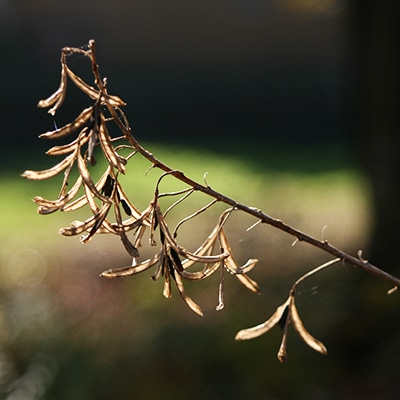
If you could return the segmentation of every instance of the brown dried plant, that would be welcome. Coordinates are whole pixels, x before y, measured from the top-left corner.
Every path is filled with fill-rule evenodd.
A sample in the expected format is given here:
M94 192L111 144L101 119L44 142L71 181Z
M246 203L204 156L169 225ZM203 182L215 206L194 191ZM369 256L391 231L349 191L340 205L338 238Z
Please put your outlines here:
M288 298L266 322L252 328L241 330L236 336L236 340L246 340L262 335L276 325L283 327L283 338L277 357L282 363L286 358L287 327L292 324L302 339L313 349L323 354L327 353L326 347L306 330L300 318L295 303L296 287L310 276L340 261L352 265L391 283L394 287L390 293L400 288L400 280L376 267L361 257L361 251L356 258L333 246L325 240L318 240L264 213L260 210L238 202L216 191L206 184L201 184L187 177L182 171L174 170L156 158L139 144L134 137L125 114L121 109L126 103L118 97L107 92L107 78L101 78L95 52L95 43L92 39L85 48L64 47L61 53L61 84L54 94L37 104L42 108L49 108L49 113L54 116L63 103L67 92L67 86L70 81L92 100L93 104L82 111L74 121L52 131L44 133L38 137L51 140L72 137L70 143L52 147L46 153L52 156L64 156L63 160L51 168L43 171L25 171L21 176L34 180L48 179L64 172L64 177L57 200L48 200L38 196L34 198L39 214L48 214L58 211L71 212L86 206L90 209L92 215L84 221L73 221L71 226L60 229L60 233L66 236L81 235L80 242L85 243L91 240L95 234L113 234L119 236L125 249L132 258L132 264L121 268L113 268L101 273L101 277L112 278L130 276L154 267L152 279L164 278L163 296L170 298L172 281L187 306L198 315L203 316L202 308L185 292L184 281L201 281L220 271L218 310L224 308L224 272L234 275L242 285L254 293L259 293L259 286L247 275L257 263L258 259L250 259L242 266L235 259L224 228L227 220L233 211L241 211L254 217L257 223L266 223L335 257L335 259L315 268L298 279L292 287ZM138 155L147 159L153 167L163 171L156 185L153 196L145 210L139 210L128 197L119 179L120 175L125 173L129 159ZM177 241L179 227L185 222L199 215L218 202L230 207L223 212L212 231L195 251L189 251ZM169 211L190 196L194 192L201 192L213 199L210 203L179 222L172 232L166 218ZM68 56L78 54L90 60L94 83L90 85L72 71L67 63ZM169 193L159 193L159 185L166 175L171 176L187 185L186 189ZM98 181L93 180L90 166L96 163L94 155L96 148L100 148L102 155L107 163L107 168ZM152 257L141 261L139 249L147 231L150 245L158 248ZM182 196L163 212L159 200L162 196ZM78 171L78 176L73 186L68 185L74 166ZM115 124L121 134L115 137L110 134L110 124ZM193 265L203 265L200 270L193 270Z

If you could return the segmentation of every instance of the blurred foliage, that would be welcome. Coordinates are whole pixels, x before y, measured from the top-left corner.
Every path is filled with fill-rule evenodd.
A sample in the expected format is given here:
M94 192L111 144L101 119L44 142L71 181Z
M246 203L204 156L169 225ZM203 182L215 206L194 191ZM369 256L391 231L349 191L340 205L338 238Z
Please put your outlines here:
M383 284L340 265L316 277L301 288L299 308L309 329L329 346L330 356L324 357L314 354L294 335L290 336L288 362L282 367L275 357L279 344L279 329L260 339L244 343L235 343L233 338L238 329L263 321L285 297L293 280L325 257L301 244L291 247L292 239L263 226L245 231L255 221L236 215L230 220L227 229L239 258L258 257L261 263L251 275L261 283L262 294L258 297L242 289L233 278L227 280L226 309L216 313L218 278L208 284L188 285L187 289L207 313L204 319L194 316L183 304L175 292L170 302L163 299L159 282L151 282L148 273L125 280L108 281L98 277L98 273L111 266L122 266L129 262L118 242L101 237L82 247L75 238L64 238L56 235L57 228L70 223L69 215L38 216L28 200L39 192L51 198L57 185L22 181L15 173L1 178L1 192L13 195L1 197L2 223L1 236L0 391L5 399L89 399L128 398L152 399L157 397L202 399L277 398L313 399L350 398L351 386L344 365L363 351L363 339L373 349L370 362L377 363L371 370L379 385L389 383L378 370L384 362L396 367L398 362L389 351L390 346L398 346L388 331L363 331L371 322L384 308L389 314L395 311L392 299L386 300ZM346 250L355 251L365 243L370 224L367 186L340 151L318 151L290 156L290 150L274 151L270 169L242 160L236 156L228 157L197 150L149 144L149 148L160 158L199 180L208 169L207 183L239 200L250 203L316 236L323 235ZM140 180L149 165L134 158L128 167L136 169L131 184L138 203L145 204L151 195L156 175L152 170ZM191 224L184 236L188 243L199 241L209 227L201 225L214 225L217 212ZM307 162L311 156L320 166L320 172L307 172ZM368 315L359 304L365 300L376 307ZM207 201L201 197L194 200L193 208ZM355 340L361 348L349 350ZM279 173L279 163L287 165ZM273 159L279 161L273 169ZM365 281L369 289L363 291Z

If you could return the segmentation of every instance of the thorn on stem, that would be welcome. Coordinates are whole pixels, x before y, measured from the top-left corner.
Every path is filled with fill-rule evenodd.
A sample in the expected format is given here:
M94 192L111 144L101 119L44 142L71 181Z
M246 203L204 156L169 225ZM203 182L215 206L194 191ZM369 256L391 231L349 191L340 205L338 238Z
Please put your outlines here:
M357 254L359 259L364 263L368 263L368 260L364 259L362 256L363 251L362 250L358 250Z
M387 294L390 295L397 291L398 291L399 287L397 286L394 287L389 290L388 290Z

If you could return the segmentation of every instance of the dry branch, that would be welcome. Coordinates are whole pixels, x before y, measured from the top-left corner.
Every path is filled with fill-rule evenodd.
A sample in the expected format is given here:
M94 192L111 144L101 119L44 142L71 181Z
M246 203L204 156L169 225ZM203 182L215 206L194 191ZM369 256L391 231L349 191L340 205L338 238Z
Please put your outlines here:
M23 176L29 179L38 180L48 179L64 171L64 179L58 200L46 200L39 196L34 198L40 214L48 214L57 211L73 211L87 205L93 215L82 222L76 221L69 227L63 228L59 231L66 236L85 234L80 240L85 243L98 233L119 235L125 249L132 258L132 265L105 271L100 276L111 278L130 276L154 267L153 279L164 278L164 296L170 298L172 281L188 307L198 315L203 315L201 307L185 293L184 280L202 281L220 270L220 280L217 310L224 308L224 272L228 272L236 277L241 284L251 291L259 293L258 284L246 274L257 264L258 259L250 259L242 266L236 262L224 226L232 211L241 211L254 217L258 223L267 224L331 255L335 259L315 268L298 279L292 287L288 298L267 321L255 327L240 331L235 338L239 340L247 340L265 333L278 324L282 326L284 333L278 357L282 363L286 358L287 327L291 323L308 346L325 355L326 347L306 330L299 316L295 303L295 289L302 281L339 261L353 266L388 282L394 286L390 293L400 288L400 280L363 259L360 253L355 257L333 246L326 240L319 240L283 222L268 215L261 210L239 202L211 188L207 183L201 184L186 176L183 171L174 170L140 145L133 135L127 118L121 109L126 103L115 95L110 95L107 90L107 80L101 78L95 52L95 43L92 39L85 48L63 48L61 55L61 79L59 87L54 94L37 104L42 108L50 108L48 112L54 116L64 102L69 80L93 101L92 106L83 110L75 120L65 126L40 135L41 138L50 140L75 136L69 144L52 147L46 154L66 157L62 161L46 171L24 171ZM119 180L120 174L125 174L125 167L130 158L139 155L148 160L154 168L163 172L156 185L153 197L146 208L140 211L128 197ZM177 239L178 229L185 222L198 216L218 202L230 207L222 213L215 227L199 248L192 252L180 245ZM169 227L166 218L169 211L180 204L196 191L211 197L211 202L180 221L172 231ZM79 53L90 60L95 86L88 85L67 66L68 55ZM108 165L106 171L96 183L92 178L89 165L95 165L94 152L98 146ZM168 175L187 185L185 190L159 194L159 182ZM150 245L160 247L151 258L141 261L139 251L145 232L148 232ZM159 197L183 195L164 212L160 206ZM74 166L80 175L70 190L66 191L70 172ZM111 123L116 124L123 136L112 137L108 128ZM130 156L124 157L119 154L122 149L130 149ZM191 266L202 263L203 267L200 271L192 271ZM82 187L84 196L75 198ZM128 217L123 220L123 211Z

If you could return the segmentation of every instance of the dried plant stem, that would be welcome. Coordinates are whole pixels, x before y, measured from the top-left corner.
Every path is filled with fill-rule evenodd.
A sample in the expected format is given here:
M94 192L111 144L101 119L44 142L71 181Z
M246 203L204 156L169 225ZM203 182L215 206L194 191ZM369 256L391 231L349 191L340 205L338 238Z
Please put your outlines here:
M265 322L253 327L240 330L236 336L236 340L249 340L264 334L278 324L284 330L278 357L282 363L287 359L287 337L288 327L291 323L295 330L309 347L321 354L328 354L324 344L312 336L304 326L296 307L295 300L297 286L306 279L338 262L347 263L394 285L388 294L400 289L400 280L363 259L360 250L357 258L331 245L324 237L318 239L266 214L260 209L243 204L211 188L204 177L203 184L192 180L181 171L173 169L158 159L138 142L133 135L128 121L121 107L126 103L118 97L108 94L106 78L101 78L95 52L95 42L91 40L86 49L66 48L62 49L60 86L53 95L37 104L42 108L50 108L48 112L54 116L66 97L67 82L71 82L95 102L80 113L76 119L60 128L41 134L40 138L59 139L70 135L75 137L69 144L55 146L47 151L47 155L64 155L64 160L44 171L25 171L21 176L35 180L49 179L63 172L65 177L57 200L48 200L36 195L34 199L40 214L48 214L58 211L74 211L88 205L93 216L83 221L73 221L70 226L59 230L65 237L86 234L80 238L82 243L88 242L98 233L117 235L133 260L130 266L110 269L101 273L104 278L119 278L135 275L155 266L155 272L150 276L155 280L164 278L163 296L170 298L173 283L188 307L199 316L203 315L201 308L186 292L183 281L202 281L220 270L217 311L224 307L225 273L235 276L238 282L253 293L259 293L259 285L247 275L259 261L252 257L241 266L235 258L223 225L233 210L239 210L257 219L248 230L261 223L267 224L294 237L296 242L300 240L331 255L335 258L302 275L293 285L287 298ZM147 207L142 211L128 198L118 177L125 173L128 160L138 153L152 164L150 169L156 168L163 172L156 183L154 194ZM205 240L193 253L177 242L178 230L181 225L209 209L217 202L230 206L220 216L217 224ZM184 201L196 191L210 197L208 204L183 219L171 231L165 218L170 211ZM91 86L73 72L67 64L67 56L75 53L81 54L90 59L95 86ZM88 167L95 165L94 149L97 145L108 165L104 174L95 182ZM167 176L172 176L186 185L185 189L159 194L159 183ZM139 249L144 233L148 229L150 246L158 246L157 252L149 259L141 261ZM159 204L159 198L168 196L181 196L164 211ZM80 175L72 187L68 188L71 170L76 167ZM123 136L110 135L108 124L116 123ZM126 158L117 151L124 148L131 151ZM193 270L189 267L202 264L203 270ZM124 140L130 144L114 145L116 140ZM83 186L83 195L77 198L79 191ZM159 234L159 243L155 238L155 233Z
M191 187L195 191L199 191L219 201L253 216L261 222L270 225L295 237L297 241L303 241L347 263L394 285L389 294L400 288L400 280L363 259L360 252L357 258L333 246L325 239L320 240L304 233L285 223L266 214L260 209L248 206L212 189L207 183L201 184L188 177L181 171L175 170L156 158L153 154L141 146L132 134L127 118L119 107L126 104L118 97L109 95L107 91L107 80L100 77L99 69L96 59L95 44L93 39L88 44L89 52L74 48L64 48L62 52L62 78L60 87L49 99L38 102L40 107L54 106L49 111L53 116L64 100L67 76L83 91L96 101L96 105L83 111L76 121L52 132L39 136L55 138L62 136L89 121L90 117L99 114L98 105L101 103L105 105L111 116L110 120L114 120L122 132L125 139L131 144L133 148L151 163L153 168L157 168L172 176ZM68 68L65 59L66 55L75 52L81 53L90 58L93 74L98 91L85 83ZM68 158L48 171L37 173L30 171L26 171L24 176L31 179L43 179L54 175L63 169L65 165L71 163ZM109 155L109 160L120 172L124 173L124 164L111 145L105 139L103 142L105 153ZM90 185L90 180L82 159L78 157L82 171L85 172L86 183ZM91 185L97 198L107 201L98 193L95 187ZM73 161L77 155L73 152L69 157ZM99 126L105 127L105 118ZM86 138L81 138L82 145ZM80 147L76 146L76 153ZM103 138L107 137L103 133ZM99 133L103 132L100 128Z
M314 247L318 248L351 265L392 284L396 287L400 289L400 279L380 269L361 257L357 258L343 251L332 245L326 240L319 240L285 223L266 214L261 210L241 203L213 189L209 186L202 185L188 177L181 171L174 170L159 160L150 152L143 148L135 138L131 135L130 130L124 127L126 138L140 154L153 164L153 166L166 172L195 189L219 201L253 216L262 222L272 226L293 236L298 240L309 244Z

